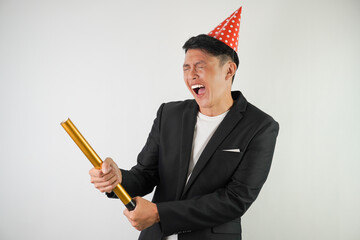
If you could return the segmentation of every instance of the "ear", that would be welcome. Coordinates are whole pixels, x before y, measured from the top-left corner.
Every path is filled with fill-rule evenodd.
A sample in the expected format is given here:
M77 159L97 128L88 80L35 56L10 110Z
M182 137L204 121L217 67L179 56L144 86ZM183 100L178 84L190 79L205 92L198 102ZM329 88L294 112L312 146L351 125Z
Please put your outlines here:
M237 68L236 64L234 62L230 61L227 64L227 71L226 78L224 79L232 81L232 79L236 72Z

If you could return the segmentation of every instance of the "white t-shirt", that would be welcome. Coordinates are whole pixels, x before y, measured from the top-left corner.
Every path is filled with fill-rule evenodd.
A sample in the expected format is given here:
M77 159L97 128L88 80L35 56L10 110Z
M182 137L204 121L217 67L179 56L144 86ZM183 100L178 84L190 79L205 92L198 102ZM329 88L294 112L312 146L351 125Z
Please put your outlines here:
M217 116L211 117L198 112L197 120L194 131L194 135L193 140L192 149L186 183L187 183L190 178L192 172L199 158L206 146L218 127L229 111L227 111ZM164 238L163 240L178 240L178 236L179 235L175 234Z

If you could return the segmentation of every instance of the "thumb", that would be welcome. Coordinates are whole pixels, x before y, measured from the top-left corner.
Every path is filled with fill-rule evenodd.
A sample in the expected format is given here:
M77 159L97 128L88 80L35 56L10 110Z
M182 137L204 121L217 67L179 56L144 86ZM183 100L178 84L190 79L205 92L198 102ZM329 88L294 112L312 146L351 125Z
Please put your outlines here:
M104 174L106 174L110 172L111 168L111 166L110 162L105 160L102 164L102 169L101 169Z
M143 199L141 197L137 196L133 198L133 199L137 205L141 203L139 202L142 202Z

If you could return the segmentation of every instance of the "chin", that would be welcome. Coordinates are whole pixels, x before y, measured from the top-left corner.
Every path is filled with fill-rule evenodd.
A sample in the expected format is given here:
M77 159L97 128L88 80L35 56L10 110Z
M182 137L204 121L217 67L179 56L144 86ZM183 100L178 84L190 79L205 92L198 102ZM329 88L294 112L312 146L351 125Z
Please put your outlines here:
M205 102L202 98L201 100L196 98L195 99L195 100L197 103L200 109L202 109L209 108L210 104L206 101Z

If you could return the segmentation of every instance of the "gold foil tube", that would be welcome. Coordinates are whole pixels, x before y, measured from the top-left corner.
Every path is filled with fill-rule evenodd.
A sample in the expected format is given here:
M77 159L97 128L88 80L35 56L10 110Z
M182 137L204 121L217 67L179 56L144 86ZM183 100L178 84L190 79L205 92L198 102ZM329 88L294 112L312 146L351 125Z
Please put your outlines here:
M61 123L61 125L70 136L77 145L86 156L92 164L96 169L101 169L102 161L101 159L81 134L69 118L67 120ZM130 196L121 185L122 184L118 184L113 190L114 192L125 205L127 205L132 202L132 198Z

